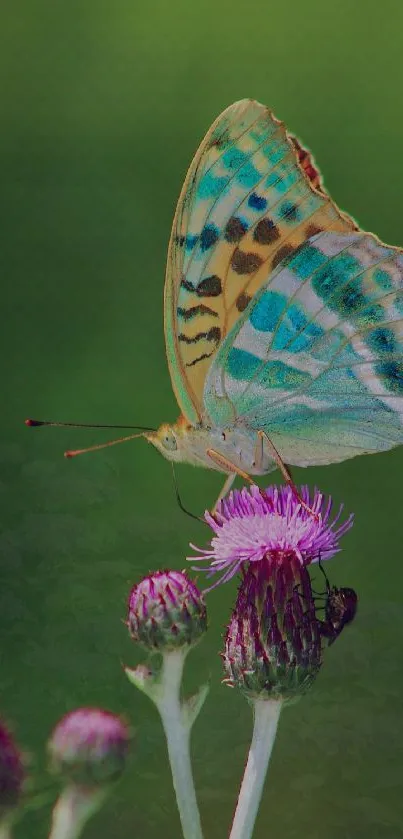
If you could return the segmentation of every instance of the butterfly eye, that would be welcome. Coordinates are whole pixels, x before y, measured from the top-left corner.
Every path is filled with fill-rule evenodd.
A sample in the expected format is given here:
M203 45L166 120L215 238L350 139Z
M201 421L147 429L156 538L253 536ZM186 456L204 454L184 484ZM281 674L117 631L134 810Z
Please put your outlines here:
M168 431L164 436L163 439L163 444L166 449L170 451L175 451L177 448L177 443L176 438L173 432Z

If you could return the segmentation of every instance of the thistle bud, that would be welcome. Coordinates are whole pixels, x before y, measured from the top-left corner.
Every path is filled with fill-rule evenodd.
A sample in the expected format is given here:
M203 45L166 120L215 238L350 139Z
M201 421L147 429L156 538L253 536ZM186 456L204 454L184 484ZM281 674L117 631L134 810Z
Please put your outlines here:
M223 660L229 683L238 685L250 698L291 700L307 690L314 680L321 666L321 639L309 574L306 568L295 555L285 553L281 558L278 551L276 557L269 557L257 563L250 563L244 573L233 614L227 630Z
M184 572L169 570L154 572L132 588L129 599L128 612L128 626L132 637L149 649L167 651L195 644L207 629L207 617L206 608L202 595L196 586Z
M0 821L2 821L11 811L17 807L20 802L25 774L22 757L11 735L7 729L3 721L0 720Z
M115 781L123 772L126 762L130 737L127 725L117 716L109 712L96 708L79 708L69 713L58 723L51 736L48 746L52 770L63 777L65 781L84 788L101 786Z

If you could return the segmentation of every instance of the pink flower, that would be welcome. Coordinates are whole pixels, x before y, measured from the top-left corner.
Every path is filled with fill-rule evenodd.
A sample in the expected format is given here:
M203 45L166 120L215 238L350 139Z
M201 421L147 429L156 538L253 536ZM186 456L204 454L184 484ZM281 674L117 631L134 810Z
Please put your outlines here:
M196 643L207 629L207 618L206 607L201 593L195 584L184 572L175 570L159 570L148 575L132 588L129 599L128 610L128 628L133 639L141 643L149 649L171 650Z
M199 554L189 560L210 562L205 569L209 577L221 572L220 582L227 582L241 569L244 563L259 562L265 558L275 559L296 558L303 565L322 559L328 559L339 550L339 538L352 527L353 518L352 514L340 525L341 507L335 517L331 520L332 500L315 489L311 498L308 487L302 486L300 496L307 510L290 486L272 486L263 491L254 485L249 489L235 490L222 500L214 514L205 513L205 519L215 534L208 549L203 549L190 545Z
M104 709L89 707L81 707L70 712L61 719L52 733L48 746L53 770L76 784L88 787L109 783L119 777L125 766L129 747L130 733L127 725L121 718Z

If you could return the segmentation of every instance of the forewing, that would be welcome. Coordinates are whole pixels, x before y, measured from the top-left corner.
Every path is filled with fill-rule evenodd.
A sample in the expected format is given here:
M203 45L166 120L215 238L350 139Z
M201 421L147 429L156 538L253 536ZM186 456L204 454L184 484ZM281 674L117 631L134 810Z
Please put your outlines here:
M361 453L385 450L403 442L403 256L401 250L384 245L371 234L359 232L351 234L321 233L311 238L273 272L226 339L214 361L205 386L205 408L210 422L216 425L238 424L253 433L260 429L265 430L286 463L302 465L336 462Z
M165 331L167 355L174 390L183 414L192 423L202 420L204 385L207 373L218 347L274 267L310 236L322 230L349 231L357 229L354 221L339 210L326 193L312 157L265 106L251 100L243 100L231 106L218 117L201 144L189 169L178 203L169 244L165 291Z

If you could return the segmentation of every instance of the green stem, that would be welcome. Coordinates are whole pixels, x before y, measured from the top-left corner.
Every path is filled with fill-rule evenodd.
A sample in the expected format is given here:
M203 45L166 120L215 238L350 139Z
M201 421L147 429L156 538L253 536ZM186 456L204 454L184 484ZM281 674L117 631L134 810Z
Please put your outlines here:
M260 802L268 766L276 734L278 722L282 705L281 701L262 699L255 699L253 702L254 724L252 740L233 822L230 839L251 839Z
M65 788L58 799L53 810L51 831L48 839L77 839L81 834L85 824L92 814L96 812L102 804L105 794L105 790L94 790L84 789L74 785Z
M9 818L5 818L0 824L0 839L12 839L12 822Z
M162 670L159 685L158 695L154 700L160 714L166 737L170 764L184 839L203 839L201 824L194 786L190 757L190 737L191 723L185 712L180 700L180 691L183 669L186 654L182 649L163 653Z

